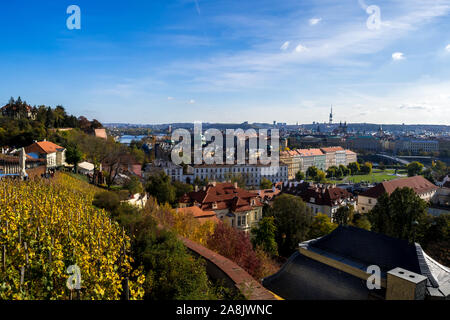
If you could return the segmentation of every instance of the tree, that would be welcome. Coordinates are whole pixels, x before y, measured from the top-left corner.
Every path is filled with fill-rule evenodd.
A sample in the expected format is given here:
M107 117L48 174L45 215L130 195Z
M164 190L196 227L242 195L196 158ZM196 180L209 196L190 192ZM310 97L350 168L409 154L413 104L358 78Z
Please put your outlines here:
M327 181L326 178L326 173L323 171L322 170L318 170L316 176L313 178L315 182L320 183L325 183Z
M311 179L312 179L317 176L318 171L317 167L313 166L312 166L308 168L306 172L306 176Z
M259 222L257 227L252 228L251 232L253 236L252 242L254 247L261 246L265 252L269 254L274 256L278 254L277 244L275 240L276 227L274 221L274 217L263 217Z
M112 212L118 208L120 204L120 200L117 194L113 192L108 191L105 191L98 193L94 196L93 205L99 208L107 210L111 212Z
M342 173L342 176L347 176L351 174L351 170L347 167L341 164L340 166L339 164L339 168Z
M414 241L416 234L415 224L426 215L426 210L427 204L415 193L413 189L405 187L406 188L397 188L390 196L386 194L382 195L378 200L376 206L367 214L373 231L386 234L386 235L407 240L411 242Z
M342 176L342 172L340 170L337 166L330 166L326 171L326 178L340 178Z
M192 185L183 183L179 181L175 181L171 184L174 186L175 190L175 196L177 200L183 196L183 195L193 191L193 187Z
M326 214L320 213L318 213L313 219L308 236L311 240L312 239L318 238L326 235L330 233L338 226L337 224L332 222L330 218Z
M334 222L338 224L339 225L348 225L353 220L354 212L354 207L352 206L346 205L348 206L343 206L338 208L335 213L334 216Z
M371 225L369 220L367 216L366 215L358 214L359 213L355 214L351 223L351 225L356 227L370 231L371 229Z
M304 173L302 171L298 171L295 176L295 179L298 181L302 181L306 179L304 178L306 178Z
M173 204L176 200L176 192L175 187L171 184L170 177L163 173L159 173L161 174L154 175L150 177L146 186L146 190L149 194L157 199L158 203L162 204L166 203Z
M82 154L77 145L75 144L69 144L66 148L66 162L70 164L74 165L76 174L78 171L78 164L82 159Z
M254 250L249 236L242 231L236 229L223 223L219 223L214 232L207 241L207 247L221 255L228 258L236 263L253 276L259 275L260 262Z
M361 172L367 175L372 173L373 165L371 162L365 162L360 168Z
M283 194L276 198L271 209L268 210L268 215L273 216L276 228L276 234L275 238L281 255L288 256L297 249L299 243L306 240L313 218L311 211L302 200L301 198L291 195Z
M271 189L272 187L272 182L269 180L265 178L264 177L261 181L260 186L260 188L264 190L265 189Z
M360 171L360 164L357 162L353 162L348 165L348 169L349 169L352 175L355 175L359 173Z
M124 187L131 193L129 194L133 194L143 193L144 189L141 182L139 178L135 176L131 176L129 180L125 183Z
M415 176L420 174L422 171L424 167L424 166L422 163L415 161L407 165L406 168L409 177Z
M389 196L387 193L383 193L377 200L377 203L373 209L367 215L372 226L372 231L388 235L394 235L393 226L393 214L390 210Z

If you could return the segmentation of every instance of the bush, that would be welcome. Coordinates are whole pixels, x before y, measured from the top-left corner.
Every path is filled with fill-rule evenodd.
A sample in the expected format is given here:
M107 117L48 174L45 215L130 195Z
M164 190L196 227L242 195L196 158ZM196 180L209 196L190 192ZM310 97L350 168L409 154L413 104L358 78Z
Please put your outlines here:
M99 208L107 210L111 212L112 212L118 208L120 204L120 200L117 194L113 192L106 191L95 194L92 204L95 206Z

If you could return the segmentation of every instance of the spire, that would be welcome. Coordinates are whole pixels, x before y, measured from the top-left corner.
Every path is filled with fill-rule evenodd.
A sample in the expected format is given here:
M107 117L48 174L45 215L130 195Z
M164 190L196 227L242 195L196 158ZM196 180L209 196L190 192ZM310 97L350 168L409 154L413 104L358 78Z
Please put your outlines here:
M329 124L332 124L333 122L333 111L332 106L331 104L331 109L330 113Z

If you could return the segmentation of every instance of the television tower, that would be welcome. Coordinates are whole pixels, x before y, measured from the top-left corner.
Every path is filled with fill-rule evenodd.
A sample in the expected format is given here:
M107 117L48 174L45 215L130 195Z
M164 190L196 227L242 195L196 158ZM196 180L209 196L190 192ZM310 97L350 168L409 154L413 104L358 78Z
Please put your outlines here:
M331 106L331 110L329 118L329 124L331 125L333 122L333 113L332 104Z

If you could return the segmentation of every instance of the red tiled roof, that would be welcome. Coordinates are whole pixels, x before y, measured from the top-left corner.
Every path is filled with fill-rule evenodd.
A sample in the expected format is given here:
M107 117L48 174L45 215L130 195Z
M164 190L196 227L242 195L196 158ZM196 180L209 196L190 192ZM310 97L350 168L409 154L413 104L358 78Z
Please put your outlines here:
M257 198L256 194L240 188L236 188L232 183L217 183L216 186L208 185L205 190L195 191L189 193L183 196L180 200L181 203L198 203L203 210L215 210L230 209L234 211L243 211L250 210L254 207L262 206L263 205ZM254 200L254 204L252 205L252 199Z
M323 152L319 149L300 149L296 150L300 155L305 156L318 156L323 155Z
M201 222L209 221L216 222L216 223L220 221L217 217L215 212L213 211L205 211L200 208L196 206L190 206L192 207L178 208L177 211L178 212L186 214L191 214Z
M96 137L103 138L103 139L107 139L106 129L95 129L94 132Z
M415 176L411 177L383 182L367 190L359 195L372 198L378 198L384 193L392 194L397 188L401 188L408 187L414 190L418 195L425 193L438 189L438 187L426 179L422 176Z
M39 142L36 142L29 146L24 149L28 153L36 152L42 154L50 154L64 149L64 148L49 141L43 141Z
M314 204L320 205L331 206L329 207L336 206L344 200L352 200L353 196L351 193L344 189L336 187L326 186L319 187L315 186L311 186L307 183L302 183L304 184L300 184L296 187L289 188L285 190L286 193L293 194L299 196L306 202L310 203L312 198L314 199Z
M331 147L321 148L322 151L326 153L332 153L338 151L344 151L344 149L342 147L338 146L336 147Z

